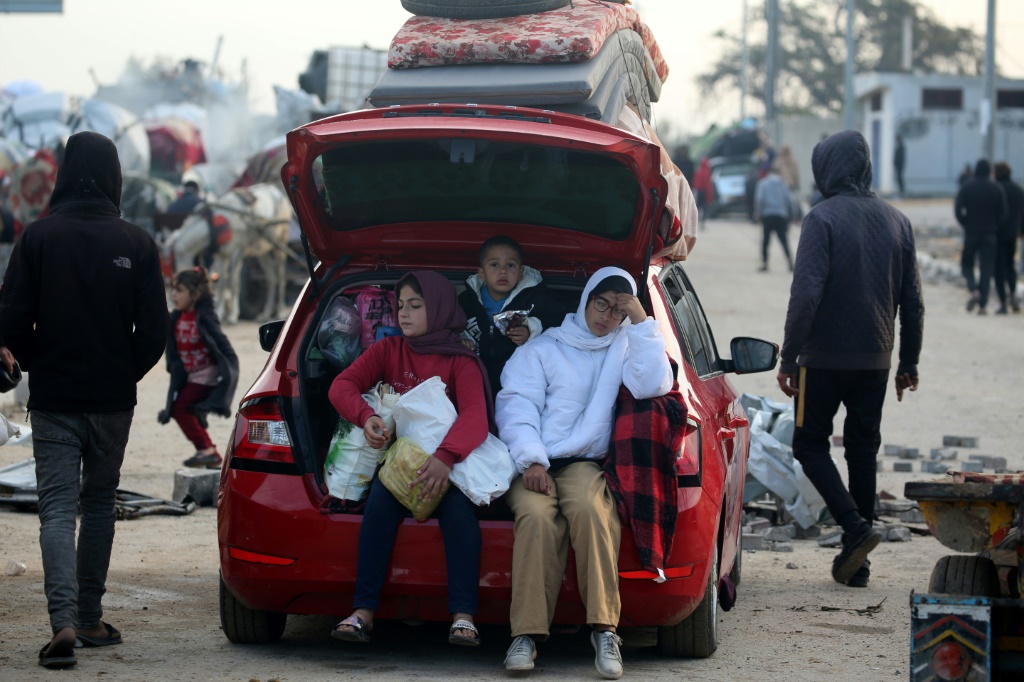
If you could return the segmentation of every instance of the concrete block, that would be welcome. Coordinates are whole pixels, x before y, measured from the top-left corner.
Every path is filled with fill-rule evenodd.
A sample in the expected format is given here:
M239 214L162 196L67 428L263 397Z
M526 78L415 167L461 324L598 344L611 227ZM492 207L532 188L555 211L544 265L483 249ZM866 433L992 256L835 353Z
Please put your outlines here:
M794 550L792 543L785 541L778 541L776 542L772 542L770 547L770 551L777 552L793 552Z
M794 538L799 539L816 539L820 537L822 533L822 528L818 525L813 525L808 528L801 528L798 524L795 528L796 533Z
M971 455L968 457L968 461L979 462L984 469L1005 469L1007 466L1007 462L1005 457L1001 457L986 455Z
M893 472L913 472L913 466L912 462L906 461L897 461L893 463Z
M769 529L764 535L765 539L769 541L781 541L785 542L791 540L796 534L795 526L792 523L780 526L775 526Z
M901 445L889 444L884 444L884 454L887 456L898 456L901 450L905 447Z
M897 456L902 459L916 459L920 458L920 452L918 448L905 447L907 448L901 448Z
M200 506L215 506L217 498L220 476L220 469L201 469L183 468L177 470L174 475L174 487L172 499L177 502L183 501L186 496L191 497Z
M980 443L980 439L977 437L960 437L960 447L967 448L974 448L979 447Z
M884 469L884 465L882 460L876 460L876 471L878 472L882 472L886 469Z
M922 460L920 464L920 468L923 473L944 474L947 470L951 468L951 463L947 461Z
M907 542L911 541L912 537L911 531L904 527L895 527L889 529L885 537L886 541L891 542Z
M741 539L741 550L763 550L765 546L764 536L757 534L744 534Z
M842 531L837 531L818 538L817 543L818 541L819 546L828 548L841 546Z
M941 448L932 448L930 451L930 458L933 460L953 460L957 458L958 454L958 450L953 447L945 447Z
M958 467L961 472L970 472L979 473L983 471L982 463L970 461L961 462Z
M927 523L924 516L920 509L916 508L902 513L898 515L899 520L905 523L913 523L920 524Z
M943 438L943 446L970 448L974 448L979 446L980 439L977 437L969 437L961 436L945 435Z
M763 517L759 517L746 524L751 528L750 532L753 533L763 534L772 528L772 524L770 520Z

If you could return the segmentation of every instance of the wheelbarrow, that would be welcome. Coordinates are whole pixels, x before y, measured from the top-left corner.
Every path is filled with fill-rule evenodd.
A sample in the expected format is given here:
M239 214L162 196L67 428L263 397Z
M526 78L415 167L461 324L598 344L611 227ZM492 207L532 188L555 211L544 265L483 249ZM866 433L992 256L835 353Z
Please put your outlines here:
M911 681L981 682L1024 679L1024 600L1020 599L1024 582L1024 555L1020 530L1024 525L1024 474L993 475L951 472L950 479L905 484L905 497L917 502L933 535L945 546L962 553L942 557L933 568L927 594L911 593Z

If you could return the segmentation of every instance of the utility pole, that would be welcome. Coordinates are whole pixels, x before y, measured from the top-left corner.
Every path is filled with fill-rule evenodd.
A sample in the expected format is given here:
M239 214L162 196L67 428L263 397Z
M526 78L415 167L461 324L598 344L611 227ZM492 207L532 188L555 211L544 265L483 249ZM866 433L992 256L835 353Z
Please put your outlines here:
M846 43L847 53L845 67L844 117L845 129L850 130L854 128L854 109L855 105L854 88L854 75L856 55L856 46L854 34L854 23L856 11L856 5L855 0L847 0L847 12Z
M765 113L766 123L770 126L774 124L776 116L775 99L775 88L777 65L776 61L778 42L778 0L766 0L767 4L766 9L768 28L767 50L765 64L766 68L765 93Z
M740 90L740 120L743 121L746 117L746 99L748 86L747 75L749 68L749 61L747 37L748 17L748 5L747 0L742 0L741 52L739 80Z
M994 116L995 100L995 32L996 0L988 0L988 11L983 85L983 91L980 108L980 112L982 139L982 156L992 162L995 154Z

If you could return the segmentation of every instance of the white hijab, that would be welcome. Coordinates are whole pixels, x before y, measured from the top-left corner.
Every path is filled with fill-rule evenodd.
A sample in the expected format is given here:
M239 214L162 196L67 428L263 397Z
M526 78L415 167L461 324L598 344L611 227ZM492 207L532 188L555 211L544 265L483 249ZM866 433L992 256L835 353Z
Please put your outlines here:
M591 294L597 285L608 277L618 276L623 278L629 283L634 297L637 290L635 281L631 275L623 269L615 267L604 267L595 272L589 279L583 291L576 313L567 314L560 326L549 329L544 333L550 335L560 342L582 350L598 350L610 347L618 338L623 340L617 346L622 346L623 354L625 350L625 327L631 323L628 317L609 333L603 336L597 336L590 331L586 321L586 310Z

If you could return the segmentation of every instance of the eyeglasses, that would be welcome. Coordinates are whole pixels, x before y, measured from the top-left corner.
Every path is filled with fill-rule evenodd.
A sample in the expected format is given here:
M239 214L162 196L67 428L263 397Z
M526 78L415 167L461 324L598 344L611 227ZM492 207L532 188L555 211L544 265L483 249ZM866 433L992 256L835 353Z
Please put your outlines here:
M606 312L611 308L612 316L621 321L627 317L627 313L619 308L612 308L610 303L602 297L598 296L592 299L595 310L599 312Z

